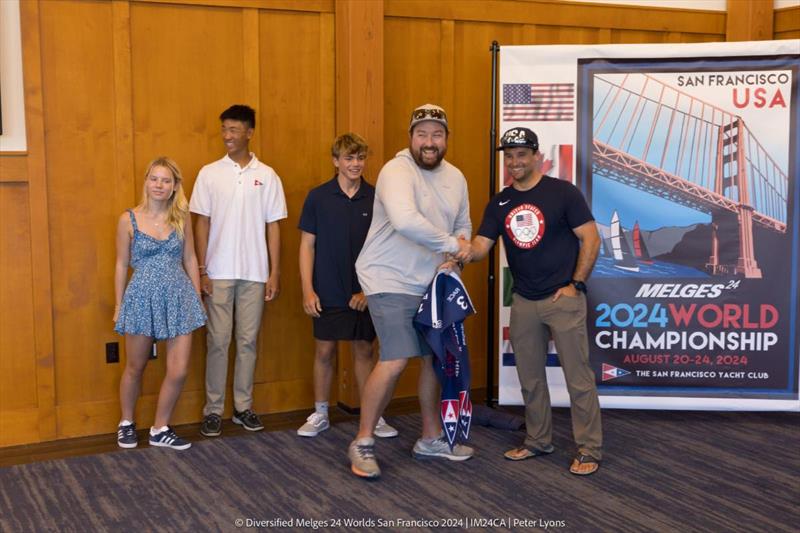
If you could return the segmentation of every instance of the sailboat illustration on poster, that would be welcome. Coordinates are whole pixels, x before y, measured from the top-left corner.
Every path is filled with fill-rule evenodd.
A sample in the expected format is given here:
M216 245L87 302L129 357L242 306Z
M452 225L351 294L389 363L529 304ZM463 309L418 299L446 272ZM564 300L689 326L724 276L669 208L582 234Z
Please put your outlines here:
M646 246L641 230L637 221L634 226L633 231L633 244L635 257L639 261L646 264L653 264L653 261Z
M611 240L612 250L616 268L634 272L638 272L639 268L624 235L624 231L621 226L616 209L613 213L611 223Z
M601 233L601 244L599 254L601 256L613 258L613 248L609 229L609 233L605 234Z

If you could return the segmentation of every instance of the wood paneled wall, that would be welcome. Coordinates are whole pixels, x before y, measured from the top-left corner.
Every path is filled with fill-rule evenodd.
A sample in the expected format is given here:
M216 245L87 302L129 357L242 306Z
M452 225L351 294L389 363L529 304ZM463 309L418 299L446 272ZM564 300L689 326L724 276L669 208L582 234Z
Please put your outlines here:
M332 14L151 3L42 2L41 6L44 112L47 128L48 194L51 235L57 414L59 437L107 431L118 417L118 384L122 365L105 365L104 343L119 340L112 331L114 242L113 222L120 212L139 201L146 162L160 154L171 155L182 167L188 192L201 165L223 156L217 114L234 102L250 103L258 112L253 150L281 175L293 217L283 224L284 265L292 265L298 245L297 215L306 191L332 172L325 148L334 135L333 19ZM256 404L263 413L307 406L310 386L311 329L299 306L299 282L296 268L284 268L282 298L267 306L257 371ZM191 370L174 421L179 423L197 420L203 401L204 337L196 333ZM140 423L149 425L165 362L162 356L147 368L140 405Z
M48 220L47 170L44 143L45 133L42 96L42 69L38 3L22 3L20 10L24 82L25 115L27 135L27 153L0 154L0 446L21 443L58 439L55 411L55 380L50 251L50 226Z
M786 8L774 11L774 22L773 26L774 34L774 39L796 39L800 38L800 6Z
M267 306L261 335L254 408L267 414L310 407L313 400L311 322L302 314L297 259L297 220L307 190L333 175L328 150L335 133L365 123L376 148L367 177L373 181L383 161L407 145L408 113L419 103L436 102L448 109L452 127L448 158L468 176L473 224L477 227L489 193L487 184L490 77L489 44L537 44L723 41L726 37L726 13L606 6L539 0L385 0L379 11L363 0L113 0L29 0L21 2L28 152L0 155L0 446L112 432L119 417L117 393L122 364L105 364L105 342L122 341L112 330L115 221L120 212L139 201L146 162L167 153L181 164L188 193L201 166L223 155L217 115L231 103L249 103L258 111L253 150L281 175L291 214L282 225L282 294ZM173 419L178 424L199 420L203 401L204 337L196 333L190 374ZM137 422L150 425L164 364L163 348L147 369ZM475 387L485 383L485 324L480 315L468 323ZM486 309L486 263L468 267L465 277L479 311ZM775 14L775 36L796 37L800 29L790 9ZM413 370L404 377L396 396L414 395L416 374ZM368 42L383 48L376 54L346 48ZM365 83L383 96L360 100ZM382 34L373 27L376 14L383 17ZM363 26L341 40L351 23ZM368 69L368 75L347 78L350 72ZM337 11L349 22L337 21Z
M29 142L29 153L0 156L0 275L3 281L0 291L0 350L0 446L110 432L119 418L118 385L123 365L105 363L105 343L120 341L124 363L124 342L113 331L114 224L121 211L139 202L147 161L164 153L181 164L188 196L200 166L225 155L219 134L219 113L233 103L246 103L257 109L257 129L251 148L281 175L291 215L282 225L282 293L277 301L267 305L260 342L260 357L256 373L255 408L266 413L306 408L313 402L311 376L313 349L310 322L302 312L296 259L299 240L296 224L306 191L334 174L328 151L335 132L334 2L107 2L68 0L21 3L26 46L25 87L41 94L38 108L29 100L28 119L43 119L42 145ZM204 333L195 333L191 370L173 420L178 424L199 420L204 397ZM147 366L137 418L140 425L150 424L165 363L161 345L158 359ZM37 261L48 273L41 286L53 288L46 306L36 305ZM37 352L37 330L51 331L49 359ZM45 226L45 240L35 240L37 222ZM30 168L39 159L48 166L44 172ZM42 68L37 77L32 65L40 56ZM34 196L35 184L40 182L45 197ZM45 412L52 414L47 425L39 420ZM36 257L38 249L49 251L49 257Z

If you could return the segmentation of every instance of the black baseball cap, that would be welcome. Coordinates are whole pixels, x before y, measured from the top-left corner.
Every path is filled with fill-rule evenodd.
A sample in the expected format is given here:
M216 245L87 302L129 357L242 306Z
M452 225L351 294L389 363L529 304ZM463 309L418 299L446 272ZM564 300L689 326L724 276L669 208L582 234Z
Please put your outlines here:
M500 145L496 150L501 150L506 148L523 147L531 148L533 151L537 151L539 147L538 137L533 131L527 128L520 127L507 130L501 138Z

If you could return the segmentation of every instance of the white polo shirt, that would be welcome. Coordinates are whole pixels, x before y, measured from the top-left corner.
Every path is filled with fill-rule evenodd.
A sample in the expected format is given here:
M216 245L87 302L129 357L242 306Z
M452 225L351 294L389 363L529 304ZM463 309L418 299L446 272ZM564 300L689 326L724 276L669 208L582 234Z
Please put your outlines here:
M210 229L206 260L206 272L211 279L230 279L266 282L269 275L269 265L264 224L287 218L287 208L281 180L272 168L262 163L251 153L251 161L243 168L227 156L205 166L200 170L193 189L190 202L190 212L210 217Z

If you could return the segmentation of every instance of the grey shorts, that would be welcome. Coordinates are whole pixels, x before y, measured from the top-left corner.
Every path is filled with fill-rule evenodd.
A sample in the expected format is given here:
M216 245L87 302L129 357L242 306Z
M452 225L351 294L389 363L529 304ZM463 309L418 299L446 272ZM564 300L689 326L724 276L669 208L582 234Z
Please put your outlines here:
M393 293L378 293L367 297L368 307L380 344L380 360L386 361L433 355L432 350L424 339L413 326L413 320L419 308L421 296Z

